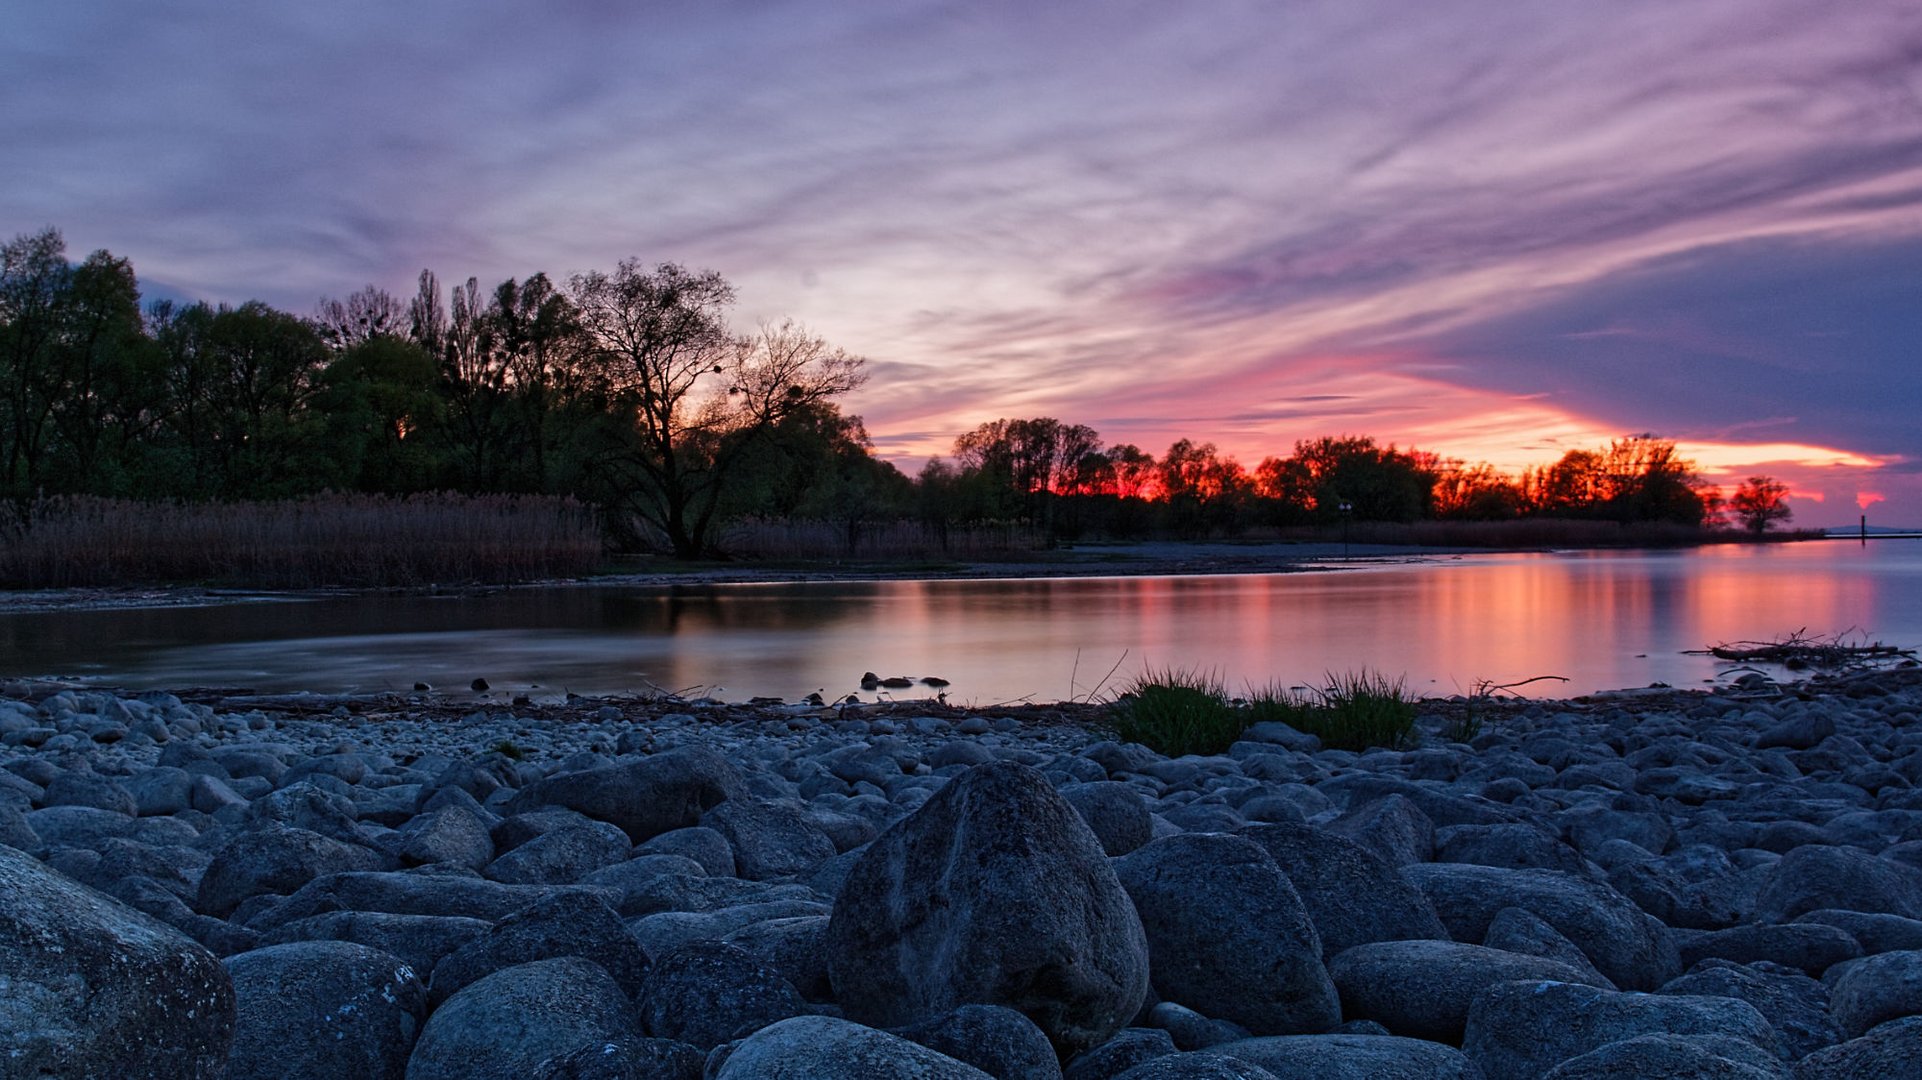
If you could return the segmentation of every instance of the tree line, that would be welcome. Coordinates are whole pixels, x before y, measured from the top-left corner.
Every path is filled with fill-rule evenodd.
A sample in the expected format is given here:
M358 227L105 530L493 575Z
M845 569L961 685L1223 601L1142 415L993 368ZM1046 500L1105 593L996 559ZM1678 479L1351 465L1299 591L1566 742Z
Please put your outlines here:
M328 492L566 495L598 510L615 546L661 548L685 556L716 553L724 525L748 519L827 520L847 529L850 549L863 523L917 519L940 530L982 522L1020 523L1042 537L1198 535L1346 520L1491 520L1547 515L1701 525L1716 520L1724 505L1667 440L1635 435L1515 476L1349 435L1309 440L1248 470L1209 443L1179 440L1158 458L1132 445L1105 446L1094 429L1049 418L990 421L965 434L912 478L875 456L860 417L843 413L838 400L865 381L864 361L790 321L737 331L727 318L735 292L718 273L630 260L556 281L542 272L485 288L473 277L448 287L424 270L410 298L370 286L300 317L255 300L237 305L142 303L132 264L102 249L72 264L59 231L49 228L0 245L0 495L24 518L39 501L61 495L241 502ZM1763 493L1762 528L1786 514L1771 480L1733 502Z

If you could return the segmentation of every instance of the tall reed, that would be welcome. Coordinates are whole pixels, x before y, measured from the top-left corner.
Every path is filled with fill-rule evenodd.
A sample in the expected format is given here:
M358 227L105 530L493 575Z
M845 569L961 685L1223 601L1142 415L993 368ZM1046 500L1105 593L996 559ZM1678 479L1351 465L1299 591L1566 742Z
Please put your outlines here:
M278 588L407 586L434 583L494 583L573 575L593 570L603 555L601 533L593 513L571 499L543 496L427 494L414 496L328 495L274 502L196 504L79 497L52 498L33 507L25 523L13 522L0 537L0 583L24 588L179 583Z

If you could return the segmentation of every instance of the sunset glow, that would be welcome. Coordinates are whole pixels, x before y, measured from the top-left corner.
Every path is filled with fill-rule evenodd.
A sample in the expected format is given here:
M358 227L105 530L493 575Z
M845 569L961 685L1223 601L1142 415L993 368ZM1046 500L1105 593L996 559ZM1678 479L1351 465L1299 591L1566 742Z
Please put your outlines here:
M147 295L237 302L256 296L297 312L370 282L401 293L424 265L451 281L604 268L627 256L715 268L738 286L740 324L789 315L871 362L869 385L848 399L885 455L910 470L985 419L1052 415L1159 455L1176 438L1212 441L1248 465L1320 434L1355 433L1513 471L1632 432L1672 437L1716 485L1764 471L1790 484L1799 525L1853 524L1858 506L1889 524L1922 524L1922 91L1922 7L1899 0L1640 0L1599 6L1368 2L1335 5L887 5L567 6L483 11L463 5L10 5L0 57L12 100L0 119L0 232L60 225L76 253L103 246L134 260Z

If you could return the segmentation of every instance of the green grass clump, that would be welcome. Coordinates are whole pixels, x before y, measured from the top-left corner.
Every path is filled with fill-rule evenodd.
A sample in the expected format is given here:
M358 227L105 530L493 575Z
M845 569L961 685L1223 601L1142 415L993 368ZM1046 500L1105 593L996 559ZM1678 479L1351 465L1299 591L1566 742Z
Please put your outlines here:
M1316 735L1326 748L1358 751L1373 747L1399 749L1415 742L1416 703L1407 694L1403 679L1392 679L1365 668L1356 672L1328 675L1325 685L1317 692L1318 705L1309 710L1303 723L1289 722L1300 730Z
M1252 722L1250 711L1230 705L1220 678L1212 672L1173 668L1158 670L1148 668L1134 679L1112 706L1112 723L1122 739L1144 745L1164 756L1175 757L1190 754L1217 754L1226 750Z
M1259 687L1250 686L1246 699L1246 708L1250 724L1273 721L1277 721L1301 731L1307 731L1316 707L1312 699L1281 683L1273 682Z

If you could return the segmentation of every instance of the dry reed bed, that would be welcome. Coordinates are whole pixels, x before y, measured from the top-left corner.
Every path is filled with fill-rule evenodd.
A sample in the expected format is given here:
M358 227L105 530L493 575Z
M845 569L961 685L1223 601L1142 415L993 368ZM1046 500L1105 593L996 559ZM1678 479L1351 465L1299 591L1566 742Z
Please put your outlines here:
M185 582L275 588L408 586L432 583L497 582L572 575L591 571L602 558L602 534L592 512L570 499L545 496L431 496L328 495L274 502L211 504L157 503L87 497L63 497L35 505L26 525L9 526L0 545L0 582L19 587L63 587Z
M1028 527L1011 524L991 524L938 528L913 520L860 523L852 530L844 523L811 521L759 520L736 523L725 531L720 546L732 556L754 558L884 559L910 557L960 557L1032 551L1046 547L1045 541Z

